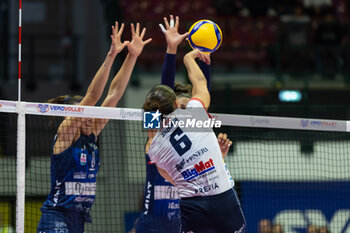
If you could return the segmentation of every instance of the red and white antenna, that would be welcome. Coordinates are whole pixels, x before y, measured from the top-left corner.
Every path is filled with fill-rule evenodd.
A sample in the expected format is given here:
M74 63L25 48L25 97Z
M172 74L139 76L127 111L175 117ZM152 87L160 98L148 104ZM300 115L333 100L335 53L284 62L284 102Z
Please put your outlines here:
M19 0L19 33L18 50L18 101L21 101L21 51L22 33L22 0Z

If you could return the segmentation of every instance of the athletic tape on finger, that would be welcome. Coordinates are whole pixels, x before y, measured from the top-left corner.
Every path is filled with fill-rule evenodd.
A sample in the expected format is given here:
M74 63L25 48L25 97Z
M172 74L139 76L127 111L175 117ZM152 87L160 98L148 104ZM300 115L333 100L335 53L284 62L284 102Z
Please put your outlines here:
M173 28L174 26L174 19L171 19L170 22L170 27Z
M162 32L165 33L166 31L166 30L162 24L159 24L159 26Z

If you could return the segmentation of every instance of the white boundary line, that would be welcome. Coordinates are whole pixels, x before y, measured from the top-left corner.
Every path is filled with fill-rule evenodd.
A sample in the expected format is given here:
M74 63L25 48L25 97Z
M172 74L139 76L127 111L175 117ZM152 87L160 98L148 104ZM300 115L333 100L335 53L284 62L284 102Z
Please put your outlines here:
M350 121L321 119L301 118L275 117L250 115L224 114L219 114L213 113L212 116L218 120L221 120L223 126L251 127L262 128L274 128L300 130L333 131L344 132L350 131ZM127 108L116 108L92 106L65 105L29 102L22 102L24 105L24 113L32 115L53 116L61 116L65 117L69 116L93 118L111 119L120 120L142 121L143 110L139 109ZM16 101L10 101L0 100L0 112L16 113Z

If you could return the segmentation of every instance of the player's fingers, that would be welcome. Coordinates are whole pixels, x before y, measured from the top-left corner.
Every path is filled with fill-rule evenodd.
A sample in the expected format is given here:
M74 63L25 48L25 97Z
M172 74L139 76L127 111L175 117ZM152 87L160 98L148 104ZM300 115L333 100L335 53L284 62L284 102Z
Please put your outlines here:
M152 40L152 38L151 38L147 39L147 40L143 42L143 45L145 45L151 42Z
M210 65L211 61L210 58L210 54L205 54L203 55L204 59L204 62L208 65Z
M170 28L168 21L166 17L162 18L164 19L164 23L167 30Z
M170 15L170 28L173 28L175 24L173 15Z
M124 30L124 23L122 23L117 35L117 36L121 36Z
M140 25L138 22L136 25L136 35L139 35L140 33Z
M176 16L175 21L175 27L178 31L179 25L179 18L180 17Z
M134 37L135 33L135 28L133 23L131 23L131 29L132 37Z
M159 24L159 26L162 32L165 33L166 31L166 30L162 24Z
M145 29L144 27L141 33L140 37L142 40L144 36L146 31L146 27Z
M227 139L227 134L225 132L223 135L223 140L226 141Z
M182 33L181 38L182 40L186 38L186 36L187 38L189 33L187 32L183 34Z
M220 143L222 141L223 135L221 132L218 136L218 142Z
M232 144L231 140L227 139L225 142L224 147L228 147L232 145Z
M114 29L113 33L115 37L118 33L118 28L119 26L118 21L115 21Z

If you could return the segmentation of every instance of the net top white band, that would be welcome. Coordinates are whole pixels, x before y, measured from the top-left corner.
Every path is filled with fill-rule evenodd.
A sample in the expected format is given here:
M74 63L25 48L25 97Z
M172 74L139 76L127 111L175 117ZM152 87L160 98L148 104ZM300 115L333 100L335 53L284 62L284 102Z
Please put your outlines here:
M94 118L122 120L142 121L143 112L141 109L125 108L116 108L92 106L66 105L58 104L39 103L31 102L21 102L11 101L0 100L0 112L15 113L22 111L26 114L48 116L64 116ZM283 129L306 130L327 131L350 132L350 121L321 119L299 118L277 117L263 116L247 115L225 114L220 114L212 113L211 116L221 121L223 126L253 127L260 128L278 128Z

